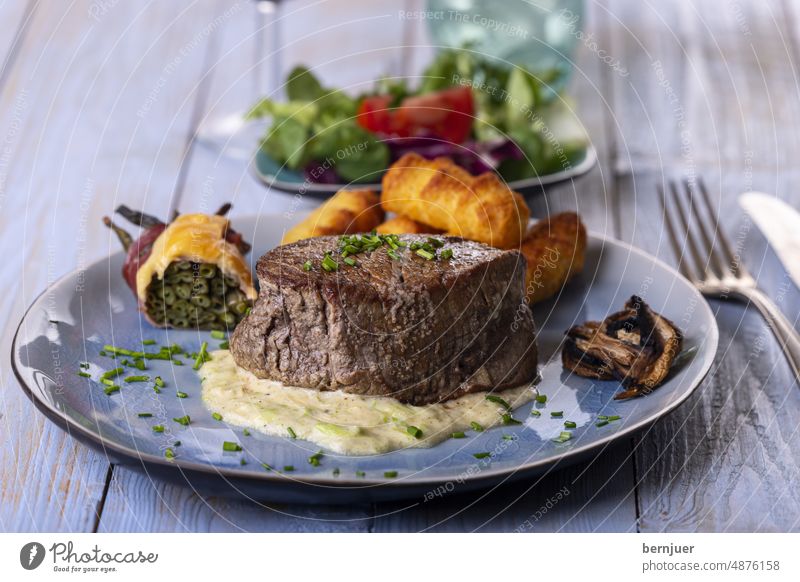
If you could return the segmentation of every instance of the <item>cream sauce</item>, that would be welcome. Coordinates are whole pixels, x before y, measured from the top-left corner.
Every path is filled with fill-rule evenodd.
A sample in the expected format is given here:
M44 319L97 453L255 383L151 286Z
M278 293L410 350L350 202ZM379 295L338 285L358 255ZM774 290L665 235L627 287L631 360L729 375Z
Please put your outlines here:
M245 427L267 434L287 437L292 428L297 438L305 439L337 453L353 455L377 454L410 447L430 447L450 437L452 433L471 430L471 422L476 422L486 428L499 424L505 408L486 399L486 392L473 393L442 403L418 406L404 404L392 398L359 396L337 391L326 392L284 385L280 382L256 378L253 374L238 367L227 349L211 353L212 359L204 364L199 372L202 378L202 396L205 404L211 411L220 413L226 422ZM514 408L532 400L537 393L528 385L496 392ZM423 431L421 438L413 437L407 430L410 425Z

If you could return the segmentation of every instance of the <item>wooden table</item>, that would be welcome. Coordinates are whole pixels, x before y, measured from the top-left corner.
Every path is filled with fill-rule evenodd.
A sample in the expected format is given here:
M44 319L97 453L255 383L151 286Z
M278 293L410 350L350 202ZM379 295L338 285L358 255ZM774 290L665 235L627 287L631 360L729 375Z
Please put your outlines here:
M347 506L271 506L200 495L190 489L152 480L78 444L39 414L17 386L8 364L11 336L26 306L55 278L105 255L115 244L99 220L121 202L165 217L173 209L209 209L232 199L236 213L275 212L312 207L312 202L265 190L250 177L245 163L223 157L192 140L199 123L246 108L265 82L264 63L274 43L271 26L262 28L251 1L6 0L0 6L0 199L2 361L0 371L0 529L8 531L592 531L784 531L800 529L800 393L771 335L757 314L736 304L712 302L722 335L715 367L701 387L679 410L636 437L613 445L586 463L553 471L544 477L476 495L447 497L437 502ZM758 188L800 205L800 85L800 6L788 0L729 1L587 0L587 16L571 89L601 160L597 169L573 184L553 189L531 202L534 217L576 207L591 228L630 242L674 264L661 222L655 187L670 177L701 174L711 186L727 229L751 270L793 321L800 312L800 295L735 201L739 192ZM363 87L380 74L414 74L431 58L422 21L401 18L400 11L421 9L421 0L324 2L289 0L284 10L284 64L313 63L328 84ZM544 504L562 487L570 493L551 508Z

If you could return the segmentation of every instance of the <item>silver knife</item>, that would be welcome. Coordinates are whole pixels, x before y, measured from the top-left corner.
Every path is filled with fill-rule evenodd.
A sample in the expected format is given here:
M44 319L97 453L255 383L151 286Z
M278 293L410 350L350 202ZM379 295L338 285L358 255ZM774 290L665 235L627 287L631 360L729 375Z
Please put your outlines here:
M758 192L749 192L739 196L739 203L752 218L770 244L797 287L800 288L800 212L774 196Z

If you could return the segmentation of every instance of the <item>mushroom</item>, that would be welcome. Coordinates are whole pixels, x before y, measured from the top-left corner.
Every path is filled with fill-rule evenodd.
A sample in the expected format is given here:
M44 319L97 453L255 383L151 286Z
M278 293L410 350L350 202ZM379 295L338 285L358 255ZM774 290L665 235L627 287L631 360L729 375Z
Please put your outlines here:
M615 399L624 399L649 393L665 380L675 359L682 349L682 333L672 322L655 312L639 297L634 295L626 303L623 310L612 314L601 322L591 321L579 326L575 326L566 332L567 337L562 352L562 365L580 376L602 380L617 379L626 389L615 395Z

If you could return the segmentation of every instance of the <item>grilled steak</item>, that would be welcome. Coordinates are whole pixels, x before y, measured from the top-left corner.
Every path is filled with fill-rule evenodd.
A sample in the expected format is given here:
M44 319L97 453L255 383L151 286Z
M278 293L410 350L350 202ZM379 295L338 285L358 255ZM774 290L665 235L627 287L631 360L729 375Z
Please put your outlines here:
M352 256L357 265L346 265L340 254L340 238L332 236L313 238L275 248L261 257L256 268L261 292L250 314L237 326L229 345L237 364L260 377L317 390L340 390L360 395L391 396L403 402L419 405L444 401L475 391L507 388L534 380L538 370L533 317L523 298L526 262L517 251L505 251L454 237L438 237L437 257L430 261L413 249L429 240L426 235L400 235L394 239L404 245L392 251L389 244ZM332 253L326 264L335 270L327 271L322 267L326 253Z

